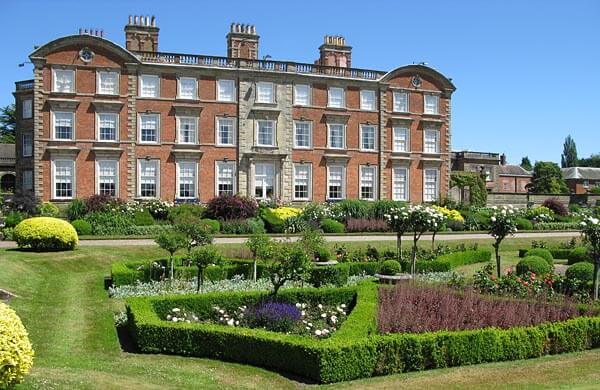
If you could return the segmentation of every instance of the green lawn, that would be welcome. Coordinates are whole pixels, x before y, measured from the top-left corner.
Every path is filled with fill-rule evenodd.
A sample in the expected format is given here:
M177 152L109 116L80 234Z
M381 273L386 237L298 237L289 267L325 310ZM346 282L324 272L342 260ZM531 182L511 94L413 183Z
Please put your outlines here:
M135 259L165 256L157 247L82 247L73 252L36 254L11 250L0 250L0 287L20 295L10 303L22 318L29 331L36 353L34 368L21 388L59 389L66 388L138 389L167 388L225 389L230 388L299 388L307 385L273 372L259 368L214 360L161 355L145 355L125 353L121 351L113 324L113 312L123 309L123 302L108 299L101 280L108 272L111 261L119 259ZM574 354L548 357L534 360L490 364L388 376L328 386L334 388L497 388L595 388L600 381L600 349ZM514 240L507 243L503 256L507 265L516 262L516 248L528 244L531 240ZM239 246L231 245L223 248L228 252L239 252ZM474 271L480 264L459 270L466 273ZM375 244L379 246L393 246L393 242Z

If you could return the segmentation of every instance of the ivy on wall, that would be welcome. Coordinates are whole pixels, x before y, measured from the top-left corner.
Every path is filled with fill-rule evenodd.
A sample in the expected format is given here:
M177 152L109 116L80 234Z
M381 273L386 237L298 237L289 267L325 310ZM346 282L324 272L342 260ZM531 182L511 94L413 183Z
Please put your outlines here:
M487 191L485 182L479 173L456 171L451 173L450 184L450 188L457 187L462 191L466 188L469 188L470 198L470 202L472 206L480 206L482 207L486 205L487 197Z

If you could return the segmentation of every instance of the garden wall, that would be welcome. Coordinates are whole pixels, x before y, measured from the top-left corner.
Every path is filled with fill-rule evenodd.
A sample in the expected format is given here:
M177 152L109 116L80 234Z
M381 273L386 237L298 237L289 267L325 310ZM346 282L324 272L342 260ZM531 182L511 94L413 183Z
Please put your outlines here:
M512 205L516 207L523 208L527 207L528 205L539 206L548 198L556 198L562 203L567 206L571 204L587 205L591 207L596 206L597 202L600 201L600 195L585 194L581 195L572 194L568 195L546 194L509 193L492 193L494 192L488 194L487 201L487 206L491 206Z

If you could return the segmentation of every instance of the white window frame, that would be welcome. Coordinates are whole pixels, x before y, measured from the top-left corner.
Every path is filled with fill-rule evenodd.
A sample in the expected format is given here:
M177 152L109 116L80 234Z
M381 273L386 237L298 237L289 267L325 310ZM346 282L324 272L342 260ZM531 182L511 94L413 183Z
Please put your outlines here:
M160 144L161 128L161 119L160 114L154 113L150 113L148 114L144 113L138 115L138 142L141 144ZM156 131L156 141L143 141L142 138L142 118L146 116L154 116L157 118Z
M424 169L423 170L423 202L433 202L439 199L439 195L440 176L439 178L440 172L438 168L426 168ZM436 173L436 179L434 197L430 199L426 193L426 187L427 183L426 178L428 170L429 171L435 171Z
M137 184L137 198L144 199L149 199L160 198L160 185L161 171L160 169L161 163L159 159L138 159L137 164L137 170L136 174ZM155 192L154 196L146 197L148 196L142 196L141 185L141 165L146 162L153 162L156 164L155 187Z
M377 149L377 126L375 125L371 125L361 124L360 127L360 150L363 151L376 151ZM365 148L364 145L364 138L363 140L364 131L365 127L372 128L374 132L373 139L373 148Z
M104 71L98 70L96 76L97 83L96 86L96 93L104 95L119 95L120 87L120 73L116 71ZM102 79L103 75L115 75L115 85L113 91L102 91Z
M276 144L277 134L277 121L273 120L263 119L258 119L260 120L256 120L255 131L255 144L256 146L265 147L275 147L277 143ZM272 128L271 139L271 144L263 144L259 143L260 138L259 135L260 122L267 122L271 123Z
M293 104L297 106L305 106L303 107L310 106L312 103L312 90L311 85L307 84L295 84L294 87L294 102ZM307 90L307 101L306 103L298 102L297 98L298 94L298 88L303 88L304 86Z
M359 165L359 178L358 182L359 186L358 191L358 195L359 199L364 200L373 201L377 199L378 193L377 189L378 187L378 182L377 167L374 165ZM369 198L362 197L362 191L363 171L364 169L372 170L373 174L373 178L372 187L373 196Z
M118 113L108 112L99 112L97 113L96 114L96 140L99 142L118 142L119 140L119 132L120 120L119 115ZM111 140L102 140L101 137L100 124L101 122L100 117L103 115L111 115L115 116L116 120L115 121L115 138Z
M235 80L231 79L218 79L216 83L216 100L222 102L235 102L236 100L236 89ZM230 83L232 91L231 95L231 99L222 99L221 96L221 91L222 87L221 83Z
M392 166L392 200L397 201L409 201L410 197L410 169L406 166ZM402 170L405 172L404 193L404 198L399 198L401 197L396 196L396 192L395 189L397 184L396 174L396 170Z
M294 121L293 126L293 130L294 148L297 149L312 149L313 145L313 130L312 121ZM297 134L297 125L299 125L300 124L302 125L307 124L308 126L308 145L299 145L297 141L298 141Z
M407 91L393 91L393 104L392 111L395 112L406 113L410 112L410 93ZM398 99L401 94L406 96L405 108L406 109L402 110L399 103L399 99Z
M292 192L293 200L300 201L310 201L312 198L312 164L308 163L293 163L293 185ZM297 197L295 189L296 189L297 180L296 167L305 167L308 169L307 174L307 197Z
M139 78L139 97L144 98L160 98L161 94L161 78L159 75L151 74L142 74ZM156 80L157 86L155 95L145 95L144 93L144 89L145 79L152 79Z
M33 189L33 170L29 169L28 170L24 170L22 171L21 184L23 190L26 191L32 191Z
M33 134L29 133L24 133L21 140L22 142L22 157L31 157L33 154ZM26 139L28 139L29 143L26 142Z
M327 126L327 144L329 149L346 149L346 134L347 126L346 124L338 123L328 123ZM334 147L331 142L331 128L332 124L334 126L342 126L343 130L342 138L342 146L340 147Z
M198 165L197 161L191 160L176 160L176 198L181 199L197 199L199 194L198 193ZM181 193L181 187L180 189L181 179L180 174L181 164L192 164L194 167L194 177L193 186L194 192L193 196L182 196Z
M424 94L423 106L423 110L424 114L434 115L438 115L439 113L439 104L440 100L438 95L430 94ZM427 101L428 97L430 98L434 98L435 100L435 105L434 110L429 110L428 108Z
M393 152L410 152L410 127L408 126L393 126L392 129L392 148ZM401 149L397 147L396 140L396 132L401 130L405 131L405 145L404 150L401 150Z
M257 180L256 182L257 173L256 175L258 165L271 165L273 168L273 177L272 181L273 185L272 196L271 198L277 198L277 190L278 192L277 183L277 168L275 163L269 162L256 162L254 165L254 182L252 188L252 195L257 199L268 199L266 188L263 181L262 191L264 196L258 197L256 195Z
M276 85L272 82L256 82L255 87L256 92L255 95L255 102L258 103L268 104L272 104L276 102ZM260 91L263 87L264 88L270 89L270 99L268 100L264 100L259 96L261 96Z
M215 133L216 131L215 137L217 146L236 146L236 122L235 118L231 117L217 117L216 120ZM231 122L231 143L223 143L221 137L220 129L222 120Z
M61 93L76 93L76 73L74 69L61 69L53 68L52 71L52 92ZM72 89L69 91L60 91L58 90L57 81L57 73L70 73L72 78Z
M198 81L196 78L192 77L178 77L177 84L177 99L193 100L197 100L198 98ZM184 96L181 94L182 90L182 81L192 81L194 86L193 92L192 96Z
M426 154L439 154L440 152L440 133L439 129L431 128L425 128L423 132L423 153ZM427 150L427 134L429 133L435 133L436 135L436 140L435 151L433 151Z
M326 105L330 108L346 108L346 102L345 89L341 87L329 87L328 90L328 105ZM332 93L334 90L339 91L341 91L341 105L333 105L332 102Z
M21 115L22 119L31 119L33 116L33 99L29 98L22 100L22 107L21 105L22 110Z
M75 123L76 123L75 119L76 115L74 111L52 111L52 139L55 141L67 141L67 142L75 140ZM56 114L70 114L71 116L71 138L57 138L56 135Z
M100 159L96 161L96 170L95 168L96 176L96 194L100 194L100 183L101 185L100 177L101 179L100 170L100 165L103 163L114 163L115 167L115 178L114 176L115 184L115 193L114 197L117 198L119 197L119 184L120 176L119 171L120 165L118 159Z
M365 90L361 89L360 92L360 109L366 111L376 111L377 105L377 100L376 91L374 90ZM372 106L367 106L364 101L367 94L372 96Z
M177 144L184 144L193 145L198 144L198 137L199 131L198 126L199 120L198 122L198 117L192 116L176 116L177 140ZM193 140L190 142L184 142L182 135L182 129L181 125L183 119L185 121L190 120L194 123Z
M326 199L329 200L341 200L346 199L346 167L347 166L343 165L332 164L327 166L327 178ZM341 185L342 189L341 193L342 193L340 198L331 198L330 195L330 184L331 168L341 168L342 170L342 181Z
M52 191L52 199L74 199L76 196L76 164L74 159L70 158L58 158L56 159L52 159L51 165L52 173L51 179ZM56 162L70 162L72 171L71 178L71 196L57 196L56 187Z
M220 178L219 174L220 170L220 166L227 165L232 167L232 191L231 195L235 195L237 191L236 192L237 184L237 165L235 161L215 161L215 196L219 196L220 194L219 190Z

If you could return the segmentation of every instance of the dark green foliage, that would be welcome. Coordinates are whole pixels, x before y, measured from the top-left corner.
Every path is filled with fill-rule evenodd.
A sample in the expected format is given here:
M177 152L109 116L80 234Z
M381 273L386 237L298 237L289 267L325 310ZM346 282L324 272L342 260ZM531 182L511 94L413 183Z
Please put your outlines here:
M459 266L478 263L488 262L491 260L492 254L490 250L468 250L441 255L434 260L417 260L416 265L417 273L440 272L447 272ZM410 272L410 263L407 261L402 261L402 269L406 272Z
M88 221L80 219L71 222L71 223L77 232L78 236L87 235L91 235L93 230L91 225Z
M15 104L13 103L0 108L0 143L15 143L16 112Z
M578 230L580 227L579 223L575 222L540 222L535 225L535 230Z
M525 256L525 257L534 256L540 257L544 259L550 266L553 266L553 261L554 259L552 254L548 249L540 248L534 248L529 250L528 250L526 255Z
M84 219L92 225L93 233L95 235L130 235L134 230L135 225L134 220L131 216L123 213L113 213L103 212L93 212L86 215Z
M60 211L58 207L54 204L49 202L42 202L38 207L37 213L41 216L54 217L59 217Z
M516 269L517 275L523 275L528 272L536 273L534 274L538 275L545 275L551 272L552 268L545 259L540 257L534 256L527 256L521 260L517 264Z
M331 219L324 219L321 223L321 227L325 233L343 233L345 230L344 224L335 220Z
M323 246L317 248L314 253L314 257L315 261L322 262L327 262L331 260L332 258L332 253L327 247Z
M561 167L563 168L574 167L578 165L578 158L576 145L574 139L569 134L565 139L563 146L563 152L561 155Z
M155 221L154 218L147 209L142 210L144 211L139 211L135 212L134 217L134 222L136 226L149 226L154 225Z
M555 194L568 193L568 189L562 175L562 172L559 166L553 162L537 161L533 169L533 176L531 186L531 192L541 194Z
M331 209L333 215L339 216L338 221L345 221L350 218L369 218L371 215L371 206L370 202L362 200L354 199L346 199L332 204Z
M571 265L580 262L588 262L592 263L592 260L589 254L589 249L586 247L578 247L570 251L568 257L567 256L568 264Z
M522 159L520 166L524 169L528 171L532 171L533 167L533 166L528 156L524 156Z
M533 223L529 220L525 218L521 217L520 217L516 219L517 230L518 229L519 231L526 230L533 230Z
M600 167L600 154L592 154L590 157L586 158L579 159L578 164L578 166L583 167Z
M220 222L217 220L205 218L200 220L200 223L206 226L206 227L209 232L209 233L214 234L219 233L221 226Z
M17 211L11 211L6 215L4 219L4 223L5 227L12 228L13 228L26 218L26 216L24 213Z
M78 199L73 199L69 204L66 211L67 215L67 218L71 221L84 218L86 214L86 205L82 200Z
M455 171L451 173L450 184L450 188L457 187L462 190L468 188L470 195L470 204L473 206L483 207L486 205L487 197L487 191L485 182L479 173Z
M592 282L593 278L593 272L594 268L593 264L586 262L579 262L568 267L565 273L566 278L570 281L578 281L583 283L587 283Z
M221 229L224 234L247 234L266 233L264 221L260 218L256 217L255 218L243 219L235 219L221 222Z
M400 263L398 261L394 260L388 260L384 261L381 267L379 272L383 275L387 275L392 276L400 273L401 269Z
M271 233L284 233L284 225L285 221L278 217L271 209L267 208L261 208L259 214L260 212L260 218L264 221L267 231Z
M182 219L186 219L190 217L194 217L198 219L202 219L205 211L205 207L201 205L188 203L183 203L173 207L169 209L168 214L168 218L172 223L176 224Z
M339 266L317 266L312 268L307 281L315 287L319 287L326 285L343 286L348 282L349 272L349 267L347 263Z

